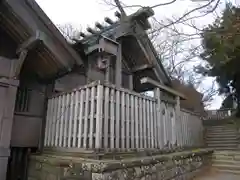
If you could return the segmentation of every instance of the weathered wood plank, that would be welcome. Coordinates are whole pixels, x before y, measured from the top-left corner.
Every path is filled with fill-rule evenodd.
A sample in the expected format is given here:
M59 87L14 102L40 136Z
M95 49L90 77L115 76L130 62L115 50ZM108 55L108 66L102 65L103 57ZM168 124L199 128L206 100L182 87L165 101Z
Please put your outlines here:
M104 103L104 111L105 109L104 114L104 148L110 148L110 145L108 144L109 140L109 125L110 127L109 121L110 123L109 118L110 120L109 111L109 105L110 107L109 98L109 88L107 87L105 87Z
M95 101L95 87L92 87L91 89L90 104L90 122L89 127L90 125L89 132L90 130L89 135L89 148L92 149L93 147L93 127L94 127L93 123L95 123L94 120L94 111L95 113L94 107L96 102ZM95 140L96 142L96 137Z
M163 137L164 139L163 132L164 134L162 127L163 129L163 122L162 124L163 120L162 116L161 99L161 92L159 88L156 88L154 94L154 95L157 100L156 111L157 115L156 113L157 118L156 116L157 126L157 140L158 148L163 148L164 145L164 141Z
M80 92L78 91L76 91L75 94L75 98L73 99L74 101L74 117L73 132L73 147L77 147L77 141L78 133L77 135L78 121L78 115L80 110L79 107L80 103L79 102L79 96Z
M68 138L67 147L72 147L73 129L74 111L73 113L74 109L74 92L73 92L71 93L70 94L70 103L69 112L68 127L69 127L68 130Z
M130 118L131 126L131 148L134 149L135 147L135 123L134 119L135 121L134 116L134 96L132 95L130 96L131 102L131 120Z
M130 103L129 94L126 94L126 149L129 149L130 147L130 141L131 137L130 132Z
M64 136L64 123L65 115L64 115L67 104L66 106L66 97L64 94L62 97L62 105L61 109L60 122L60 131L59 146L61 147L63 146Z
M103 115L102 109L103 101L103 87L102 85L98 85L97 88L97 102L96 119L96 135L95 148L102 148L102 137L103 137L102 133L103 123L102 125Z
M159 148L158 143L159 139L158 141L158 131L157 116L157 103L154 103L153 106L153 119L154 133L154 148Z
M52 107L53 99L49 99L48 102L47 118L45 135L45 146L49 146L50 144L50 136L51 130L50 123L51 125L51 120L52 116L51 118L52 111L53 105Z
M140 149L143 149L144 148L143 143L144 138L143 129L144 124L143 123L143 105L142 98L139 98L139 123L140 127L139 125L140 140Z
M125 103L125 94L123 91L121 94L121 148L123 149L127 148L125 146L126 135L125 134L126 123L124 122L126 122L125 111L126 110Z
M163 131L163 140L164 138L163 144L166 145L168 140L167 137L167 123L166 125L167 117L167 113L166 106L163 102L161 105L162 109L161 110L162 115L163 129L162 127Z
M111 89L111 98L110 96L111 102L111 106L110 110L111 122L110 120L111 124L111 148L114 149L115 147L115 136L116 138L115 131L115 105L114 101L115 97L114 99L115 94L115 90L113 89Z
M139 108L138 101L138 97L134 97L135 103L135 119L134 117L135 125L135 132L136 144L136 148L139 149L139 118L138 120L139 116Z
M64 136L63 147L66 147L67 146L68 134L68 127L69 129L68 125L69 125L68 123L69 119L69 115L70 101L70 94L67 94L66 97L66 107L65 111L64 126Z
M142 108L143 114L143 131L144 145L143 143L144 148L148 148L147 144L148 140L147 129L148 126L147 125L146 110L146 101L147 100L143 99L143 110Z
M84 109L85 107L84 118L84 127L83 132L84 130L83 134L84 134L83 146L85 149L88 148L88 142L87 144L89 137L88 138L89 133L88 130L89 122L88 124L89 109L89 97L90 91L88 87L86 90L86 98L85 105Z
M57 98L58 100L57 114L56 125L56 131L55 142L54 146L59 146L59 140L60 132L59 134L60 128L60 120L61 108L62 104L61 106L62 100L62 96L61 96Z
M78 118L78 141L77 146L78 148L83 147L82 138L83 132L82 130L84 125L83 120L83 115L85 106L84 105L84 101L86 97L85 96L85 90L82 89L80 92L80 102L79 106L80 106Z
M56 125L57 115L58 99L56 98L54 98L54 100L53 107L54 105L53 110L53 115L51 129L51 141L50 145L53 146L54 146L55 138Z
M120 146L119 142L120 138L120 92L118 91L116 91L116 105L115 103L116 111L116 122L115 126L116 132L116 148L119 148Z
M150 110L149 106L149 102L147 99L146 104L146 113L147 117L146 115L147 119L147 133L148 139L147 144L147 148L151 148L151 134L150 129L151 127L149 117L150 117L150 113L149 108Z
M150 129L151 139L151 148L154 148L154 124L153 123L154 121L153 116L154 118L153 111L153 105L151 101L149 105L150 107L150 116L149 117L150 125L151 131Z

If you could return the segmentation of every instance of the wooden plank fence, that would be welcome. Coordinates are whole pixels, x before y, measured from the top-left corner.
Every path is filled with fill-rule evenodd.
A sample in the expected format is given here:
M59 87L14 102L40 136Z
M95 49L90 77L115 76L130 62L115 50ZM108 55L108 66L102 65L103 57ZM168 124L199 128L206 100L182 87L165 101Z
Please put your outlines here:
M202 126L199 117L191 113L178 110L177 104L172 104L161 101L160 96L161 90L157 89L153 98L149 97L124 89L120 89L110 85L93 84L73 91L57 95L49 99L48 106L45 139L45 147L81 148L84 149L93 149L97 148L126 150L131 149L152 149L156 148L160 149L167 145L190 146L196 146L201 144L202 140ZM180 115L176 114L179 111Z

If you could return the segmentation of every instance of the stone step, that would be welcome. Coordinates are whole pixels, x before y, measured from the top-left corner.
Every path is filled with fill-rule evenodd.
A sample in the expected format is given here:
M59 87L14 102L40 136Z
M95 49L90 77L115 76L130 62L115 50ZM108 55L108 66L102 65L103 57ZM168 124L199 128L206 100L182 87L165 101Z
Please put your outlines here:
M212 163L213 161L213 164L217 165L215 164L226 165L231 165L240 166L240 159L237 160L233 159L224 159L220 158L222 159L218 158L217 159L213 159Z
M213 156L212 158L213 162L220 163L220 164L224 164L224 162L228 163L233 162L240 162L240 157L233 157L227 156L229 157L225 156Z
M213 136L217 137L215 136L224 137L231 137L236 136L234 137L238 136L238 134L234 132L230 133L215 133L211 132L213 133L206 133L206 137L215 137Z
M229 125L228 124L224 124L222 125L217 125L207 126L207 128L218 128L219 127L220 128L225 127L229 127Z
M218 154L220 155L214 155L211 157L215 160L224 161L239 161L240 163L240 155L224 155Z
M206 131L206 133L213 134L219 133L220 134L228 134L231 133L229 134L233 133L237 134L237 132L236 131L228 130L218 130L220 131L216 130L208 130L210 131Z
M224 169L217 169L218 172L231 174L235 174L239 175L240 173L240 171L236 170L230 170L226 169L228 170ZM229 180L230 180L230 179L229 178Z
M210 144L206 143L206 144L211 145L220 145L225 147L230 146L235 146L239 144L237 143L230 143L218 142L220 141L216 142L215 140L215 143L208 143Z
M229 141L235 141L240 142L240 139L236 138L238 137L219 137L221 138L217 137L205 137L204 140L207 141L220 141L224 142Z
M237 150L232 151L234 150L228 151L229 150L221 151L216 151L215 150L214 155L240 155L240 149L235 149Z
M222 127L209 127L205 128L206 130L211 129L216 129L218 130L223 129L221 130L227 129L236 130L238 129L232 126L224 126Z
M206 140L216 140L214 139L219 140L224 140L222 141L227 140L238 140L238 137L236 136L231 136L233 137L229 136L225 137L227 136L220 136L222 137L216 136L208 136L210 137L205 137Z
M231 151L232 150L233 151L237 149L237 147L212 147L214 148L210 148L212 149L216 151L216 150L220 151L224 151L228 150Z
M222 148L227 147L232 147L233 149L233 147L237 148L238 144L228 144L214 143L215 144L209 143L210 144L206 143L207 146L211 148L218 147L224 147Z
M205 129L238 129L232 124L224 124L226 125L212 126L206 126Z
M208 144L213 143L222 143L220 142L224 143L228 143L231 142L232 144L235 143L237 144L240 143L240 141L237 139L224 139L210 138L212 139L207 138L206 140L205 138L205 142Z
M232 126L221 126L215 127L217 126L210 126L212 127L207 127L204 129L231 129L236 130L238 129Z
M206 145L210 148L212 148L222 150L229 150L234 149L238 146L235 144L228 145L220 144L210 144Z
M233 131L229 132L231 131L227 132L218 131L220 132L211 131L213 132L207 132L206 135L210 134L213 135L230 135L228 134L238 135L238 133Z
M206 139L205 143L206 141L206 144L227 144L225 145L230 144L236 144L236 145L240 142L238 140L234 139L226 139L228 140L224 139L217 139L219 140L215 139L214 140L212 139Z
M204 128L207 129L231 129L235 130L237 129L232 126L211 126L209 127Z
M212 166L220 170L226 170L239 171L240 174L240 166L236 165L221 164L213 164Z
M233 132L238 133L238 131L230 129L220 130L213 129L209 129L209 130L204 131L208 133L215 132L220 132L218 133L222 132L220 133L229 132Z

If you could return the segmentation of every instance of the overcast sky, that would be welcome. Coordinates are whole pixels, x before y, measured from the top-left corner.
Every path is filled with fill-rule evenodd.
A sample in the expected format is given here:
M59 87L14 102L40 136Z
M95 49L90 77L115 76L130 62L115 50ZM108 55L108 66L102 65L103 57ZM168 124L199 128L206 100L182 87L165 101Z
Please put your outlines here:
M71 24L75 27L81 29L88 27L88 26L93 27L96 21L103 23L104 17L109 17L115 19L114 13L116 10L111 8L111 7L104 4L103 0L36 0L40 6L45 12L53 22L55 24ZM179 0L172 5L156 8L155 9L155 16L158 20L164 17L168 17L177 16L181 15L188 10L199 5L199 1L198 3L187 0ZM149 6L154 5L160 2L163 3L168 1L152 0L124 0L122 1L128 5L136 5ZM211 109L215 109L220 107L222 99L221 97L216 97L211 106ZM214 18L209 16L198 21L198 24L206 25L212 22ZM204 82L205 86L211 86L212 81L208 79ZM133 11L136 9L129 9L129 11ZM201 2L203 4L207 2Z

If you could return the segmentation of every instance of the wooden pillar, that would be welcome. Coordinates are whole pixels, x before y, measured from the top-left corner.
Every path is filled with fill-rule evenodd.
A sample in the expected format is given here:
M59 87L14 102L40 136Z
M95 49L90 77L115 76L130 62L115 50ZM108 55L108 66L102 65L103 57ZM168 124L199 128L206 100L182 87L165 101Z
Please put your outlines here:
M108 58L106 63L107 65L105 72L105 82L110 82L110 58Z
M116 61L116 74L115 78L117 79L115 79L116 85L117 87L121 87L122 81L122 42L120 39L118 47L118 51Z
M54 83L52 82L46 86L44 96L45 96L44 99L44 107L45 113L43 113L43 120L41 126L42 126L41 129L41 139L39 143L39 149L41 153L43 149L43 147L48 145L49 134L51 130L49 130L49 120L47 116L49 113L50 109L49 105L48 105L51 100L49 102L48 97L52 94L54 87Z
M1 180L5 180L6 178L7 171L8 159L10 155L10 146L12 130L13 119L14 117L14 112L15 102L18 84L18 80L14 80L10 79L0 78L0 100L1 98L0 105L0 168L0 178Z
M131 73L129 76L129 89L132 90L133 90L133 75Z
M164 144L164 140L163 121L162 115L161 102L161 92L159 88L156 88L154 93L155 97L157 100L157 138L158 144L157 142L158 148L163 148Z

